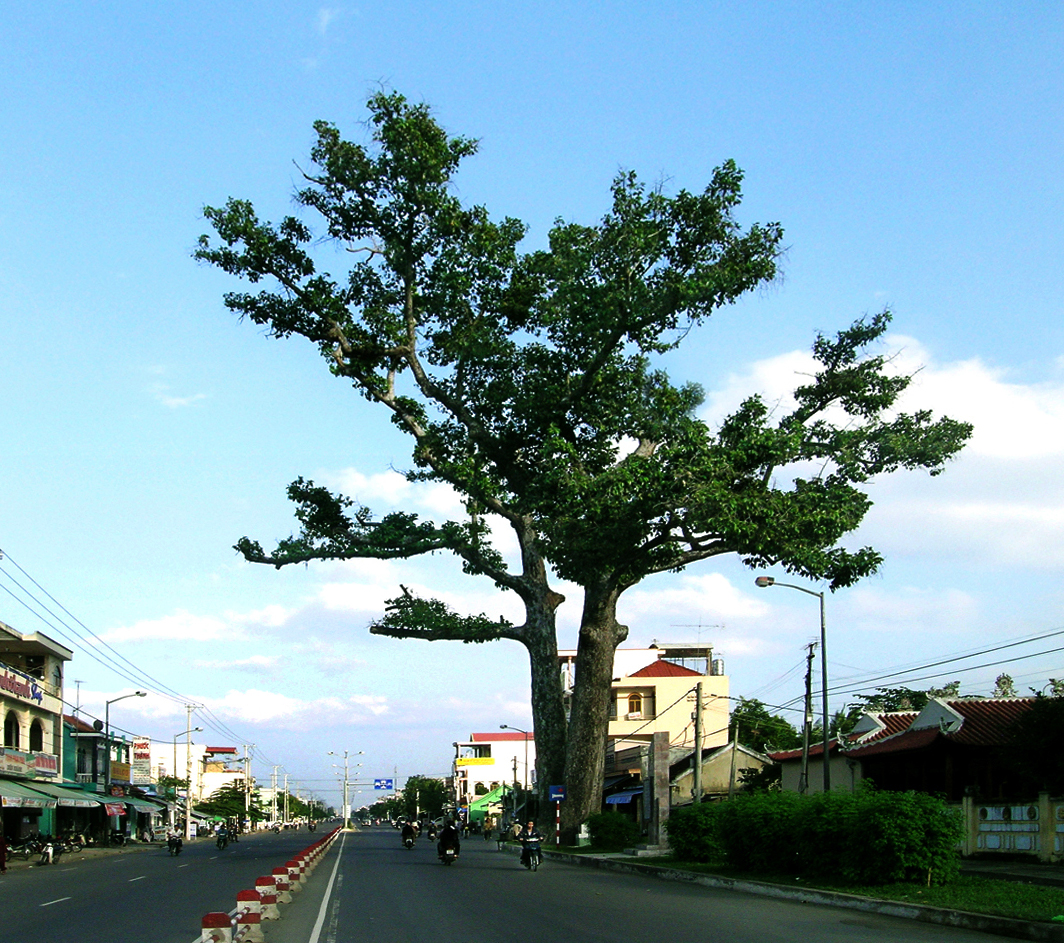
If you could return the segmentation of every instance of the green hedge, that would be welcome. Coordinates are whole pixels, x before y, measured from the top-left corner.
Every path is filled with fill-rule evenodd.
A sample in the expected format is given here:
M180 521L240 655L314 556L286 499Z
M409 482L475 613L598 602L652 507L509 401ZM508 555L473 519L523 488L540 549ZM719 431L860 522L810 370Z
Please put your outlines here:
M613 851L619 851L632 846L640 839L641 833L635 822L626 815L615 812L604 812L589 817L586 821L593 847Z
M679 858L694 861L721 861L739 870L770 874L783 874L861 884L882 884L902 882L943 884L955 877L958 870L957 844L962 836L961 815L937 797L915 792L895 793L863 788L854 793L835 793L801 796L795 793L766 793L741 796L726 802L674 809L667 824L670 843Z

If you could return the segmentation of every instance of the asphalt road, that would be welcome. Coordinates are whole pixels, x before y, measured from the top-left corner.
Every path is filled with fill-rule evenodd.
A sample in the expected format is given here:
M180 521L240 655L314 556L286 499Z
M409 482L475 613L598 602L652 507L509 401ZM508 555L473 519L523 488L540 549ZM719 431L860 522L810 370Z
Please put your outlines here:
M461 859L451 867L438 863L432 846L423 839L409 852L402 848L398 832L389 828L377 828L343 836L278 922L266 924L267 943L509 943L514 940L541 943L616 943L630 939L651 943L937 943L989 943L1002 937L821 906L773 900L737 893L544 861L538 873L526 872L514 855L496 850L496 844L472 837L463 843Z
M201 917L208 912L234 910L238 891L254 886L255 878L267 874L323 835L302 829L247 836L220 852L209 838L186 844L181 856L170 857L164 846L135 846L125 852L94 859L64 856L58 865L13 869L0 878L0 943L189 943L200 938Z

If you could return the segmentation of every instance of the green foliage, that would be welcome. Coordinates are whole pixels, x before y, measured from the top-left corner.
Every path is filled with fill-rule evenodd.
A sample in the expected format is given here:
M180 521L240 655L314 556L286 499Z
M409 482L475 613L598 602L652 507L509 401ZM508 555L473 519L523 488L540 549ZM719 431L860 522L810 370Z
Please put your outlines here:
M820 879L831 878L854 884L884 884L902 882L942 884L957 876L958 866L956 846L963 832L959 811L948 808L943 799L918 792L892 793L863 788L854 793L833 793L801 796L790 792L759 793L710 806L694 806L676 810L668 822L670 841L679 856L697 861L722 860L738 870L766 874L783 874Z
M740 697L731 714L729 729L729 739L734 739L738 735L739 742L761 753L793 749L801 746L802 740L801 733L783 717L770 713L760 700Z
M1014 768L1020 781L1015 784L1017 794L1031 795L1037 792L1046 791L1054 795L1064 794L1064 697L1038 695L1034 700L1030 709L1019 717L1011 726L1008 733L1008 743L1001 751L1001 761Z
M244 786L242 780L228 784L215 791L208 799L194 806L195 810L210 815L216 815L241 819L250 814L251 821L259 821L268 817L267 811L263 808L257 791L253 791L250 800L250 810L246 813Z
M885 688L881 687L872 695L858 695L857 700L863 702L863 709L873 712L886 712L919 711L928 704L929 696L928 692L913 689L906 687Z
M446 783L441 779L417 775L408 778L404 786L401 801L402 814L412 818L426 813L431 817L438 817L442 812L447 799Z
M587 818L586 823L590 834L592 847L608 851L619 851L632 846L640 839L641 832L635 821L622 813L609 811L597 814Z

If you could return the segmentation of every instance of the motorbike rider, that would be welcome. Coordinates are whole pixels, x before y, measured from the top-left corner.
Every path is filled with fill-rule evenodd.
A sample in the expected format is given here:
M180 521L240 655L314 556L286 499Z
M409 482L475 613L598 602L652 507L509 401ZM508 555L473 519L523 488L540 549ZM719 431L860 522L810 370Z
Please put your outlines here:
M530 856L534 846L537 854L539 853L538 845L545 839L536 827L534 821L529 821L524 829L518 834L518 839L522 846L521 859L521 863L527 866L530 862Z
M439 839L437 843L437 850L438 854L442 855L447 847L453 848L457 857L460 852L460 834L458 829L450 819L447 819L440 833Z
M405 844L408 839L412 841L416 840L417 835L414 827L409 820L403 822L401 834L402 842Z

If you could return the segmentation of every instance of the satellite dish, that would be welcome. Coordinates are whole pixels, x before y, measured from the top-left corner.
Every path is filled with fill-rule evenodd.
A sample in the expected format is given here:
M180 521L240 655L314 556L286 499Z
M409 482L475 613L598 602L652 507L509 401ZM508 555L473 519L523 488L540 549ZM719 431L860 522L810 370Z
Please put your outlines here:
M102 731L104 726L103 722L98 719L93 722L93 728L98 732Z

